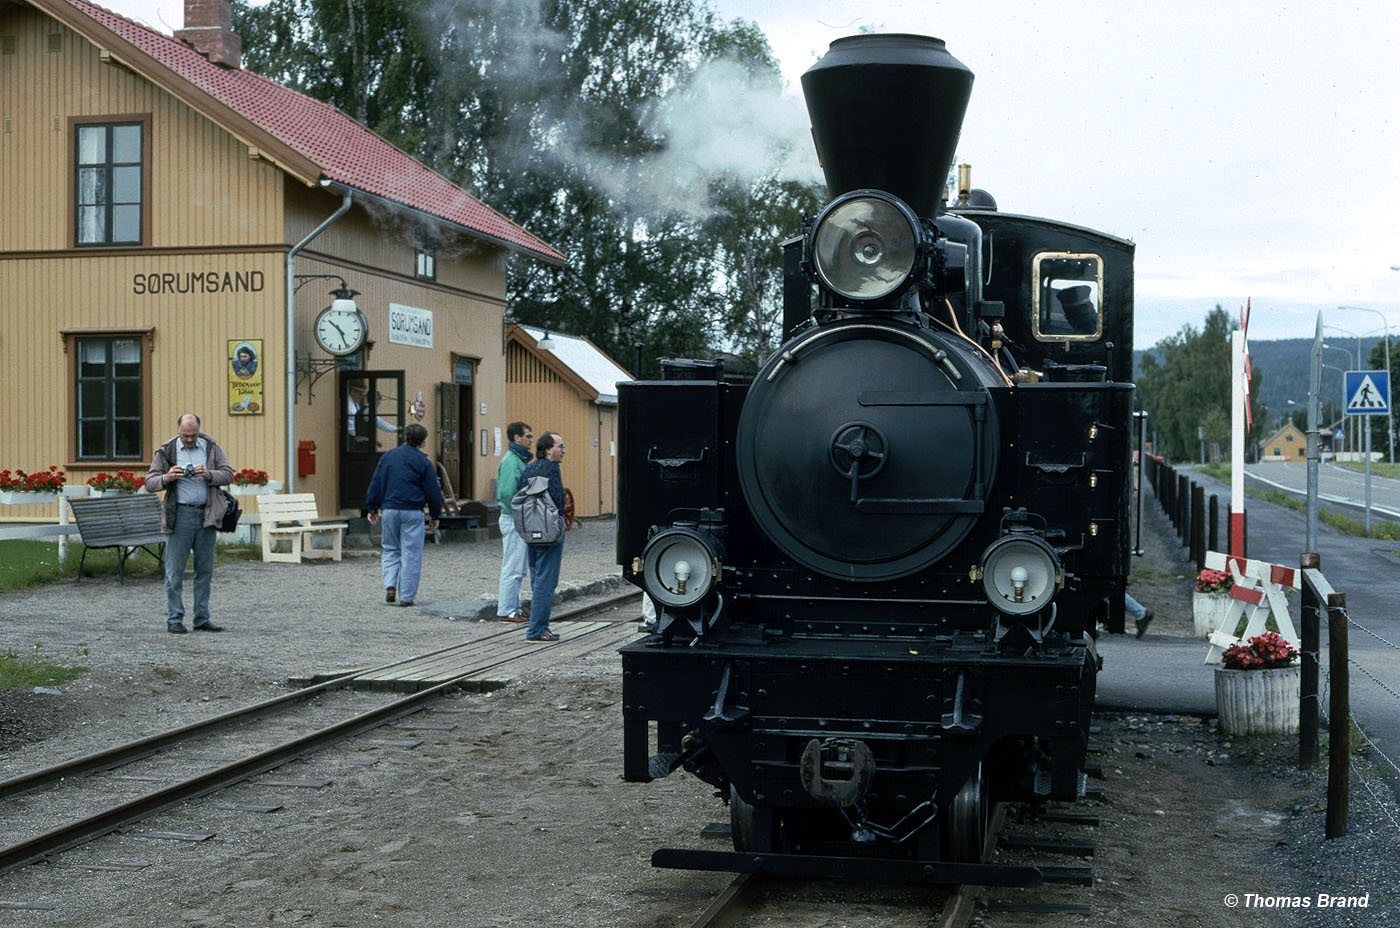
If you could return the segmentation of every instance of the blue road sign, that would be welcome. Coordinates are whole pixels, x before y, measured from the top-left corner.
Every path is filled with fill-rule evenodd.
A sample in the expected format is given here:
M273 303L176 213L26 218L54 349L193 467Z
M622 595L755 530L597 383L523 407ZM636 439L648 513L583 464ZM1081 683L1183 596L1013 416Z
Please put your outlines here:
M1388 371L1345 371L1345 415L1388 415L1390 411L1390 388Z

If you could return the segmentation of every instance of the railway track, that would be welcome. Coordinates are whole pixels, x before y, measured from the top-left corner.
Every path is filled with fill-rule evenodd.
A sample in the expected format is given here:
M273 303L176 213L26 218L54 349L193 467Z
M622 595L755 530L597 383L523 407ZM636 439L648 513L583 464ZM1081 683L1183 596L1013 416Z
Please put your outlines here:
M569 653L577 655L615 646L632 631L628 622L590 620L639 600L639 594L627 593L555 615L555 620L572 623L564 641L547 645L523 642L519 628L504 628L478 639L402 660L340 674L278 697L217 715L209 719L63 762L0 782L0 800L28 814L4 817L65 822L38 834L0 836L0 874L46 859L186 802L267 773L316 751L423 711L440 695L459 688L492 688L503 674ZM420 722L418 729L456 727L448 723ZM407 692L395 699L385 695L385 691Z

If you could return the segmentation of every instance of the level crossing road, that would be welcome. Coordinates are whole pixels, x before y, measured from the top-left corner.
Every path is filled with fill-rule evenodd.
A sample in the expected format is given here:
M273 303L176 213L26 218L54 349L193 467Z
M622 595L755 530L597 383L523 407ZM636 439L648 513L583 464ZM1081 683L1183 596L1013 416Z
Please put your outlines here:
M1353 662L1351 669L1351 704L1354 715L1385 756L1378 763L1395 793L1400 796L1400 554L1400 543L1348 535L1320 522L1316 534L1322 570L1333 589L1347 594L1347 610L1353 624L1349 632L1349 654ZM1246 499L1248 556L1283 566L1298 567L1305 537L1305 514L1255 498ZM1220 495L1222 518L1229 505L1230 487L1196 471L1191 477L1209 493ZM1351 495L1362 482L1360 475L1348 484L1337 474L1345 469L1328 466L1329 487L1337 487L1339 495ZM1304 475L1298 486L1305 486L1306 464L1257 464L1264 473L1281 474L1278 468ZM1399 496L1395 481L1373 476L1373 497L1382 481ZM1321 664L1325 674L1327 631L1323 627ZM1364 788L1353 784L1353 801L1365 801ZM1298 593L1290 596L1296 621ZM1400 500L1393 506L1400 520Z
M1320 502L1361 508L1365 506L1365 474L1328 462L1318 464L1318 491ZM1258 485L1264 485L1305 497L1307 486L1307 464L1303 462L1261 462L1246 466L1246 478ZM1400 522L1400 480L1380 476L1373 473L1371 478L1372 511L1374 517Z

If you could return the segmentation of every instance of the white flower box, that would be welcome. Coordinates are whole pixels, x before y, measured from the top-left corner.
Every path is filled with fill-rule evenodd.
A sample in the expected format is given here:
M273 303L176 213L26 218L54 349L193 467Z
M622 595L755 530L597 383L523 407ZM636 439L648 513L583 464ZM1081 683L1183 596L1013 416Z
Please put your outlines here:
M0 490L0 503L19 505L41 504L54 502L58 495L57 491L34 491L12 490Z
M1225 621L1232 599L1226 592L1209 593L1193 592L1193 620L1195 636L1202 638L1208 638L1212 632L1220 630ZM1227 633L1234 633L1231 628Z
M1300 726L1300 710L1299 701L1301 670L1298 664L1286 667L1242 670L1217 668L1215 672L1215 688L1220 731L1228 735L1248 735L1297 734Z
M263 485L250 484L241 486L232 483L226 487L233 496L250 496L263 495L277 492L282 489L282 483L278 481L271 481Z
M74 485L65 485L62 494L65 498L84 497L89 496L91 488L85 484L78 484Z

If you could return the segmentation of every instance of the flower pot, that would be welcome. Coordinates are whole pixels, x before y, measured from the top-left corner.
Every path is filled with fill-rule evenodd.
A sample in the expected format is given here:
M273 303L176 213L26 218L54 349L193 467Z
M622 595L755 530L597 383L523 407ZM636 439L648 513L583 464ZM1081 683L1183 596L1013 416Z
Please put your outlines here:
M1228 735L1296 734L1299 730L1299 696L1301 669L1297 664L1288 667L1242 670L1217 668L1215 672L1215 688L1220 731Z
M90 494L91 488L85 484L78 484L74 485L64 485L62 495L67 498L80 497L85 497Z
M1227 593L1211 593L1193 592L1193 615L1194 631L1197 637L1206 638L1213 632L1221 629L1225 621L1232 599Z
M95 497L103 498L123 496L128 495L132 495L136 491L126 491L113 488L114 489L94 490L91 495Z
M51 503L55 501L58 495L57 491L41 491L5 490L0 492L0 503L22 505Z
M233 496L249 496L262 495L276 492L282 490L282 484L278 481L270 481L266 484L249 484L243 485L231 484L227 488Z

